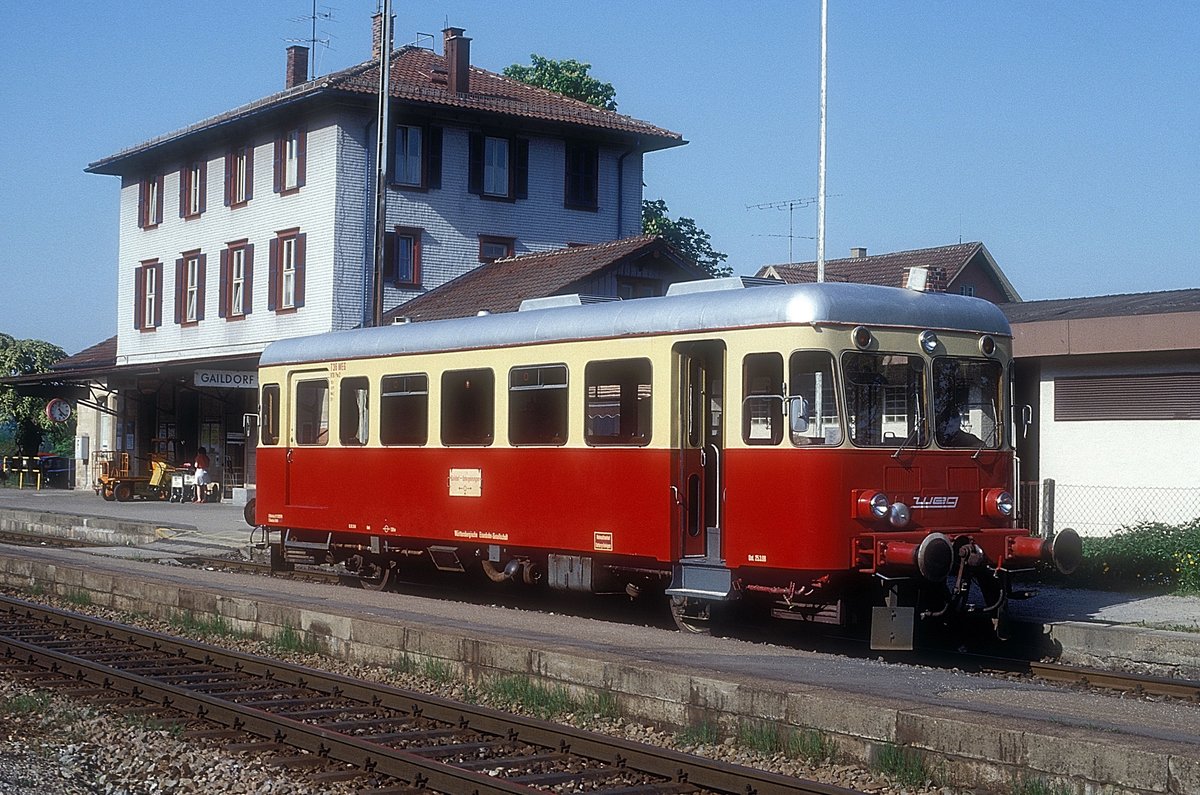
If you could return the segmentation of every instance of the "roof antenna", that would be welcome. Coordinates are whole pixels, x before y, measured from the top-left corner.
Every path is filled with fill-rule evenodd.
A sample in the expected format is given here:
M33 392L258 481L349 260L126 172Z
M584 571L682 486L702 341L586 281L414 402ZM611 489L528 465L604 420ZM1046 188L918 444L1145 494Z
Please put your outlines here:
M311 26L310 36L306 38L290 38L285 40L291 43L303 43L308 46L313 56L309 62L309 81L316 78L316 48L318 44L331 51L331 34L327 31L321 31L325 38L318 38L317 31L317 21L334 22L334 9L324 5L318 11L317 0L312 0L311 13L307 15L290 18L289 21L297 23L309 22Z

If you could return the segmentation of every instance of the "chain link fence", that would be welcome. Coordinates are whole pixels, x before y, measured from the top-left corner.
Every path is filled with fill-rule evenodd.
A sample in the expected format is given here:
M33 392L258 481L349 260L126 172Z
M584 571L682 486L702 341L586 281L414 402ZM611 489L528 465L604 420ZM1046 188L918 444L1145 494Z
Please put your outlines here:
M1049 479L1039 482L1024 482L1020 484L1019 519L1022 525L1030 528L1040 535L1047 536L1059 529L1074 528L1081 536L1094 537L1110 536L1121 528L1148 522L1180 524L1200 517L1200 488L1129 487L1064 484Z

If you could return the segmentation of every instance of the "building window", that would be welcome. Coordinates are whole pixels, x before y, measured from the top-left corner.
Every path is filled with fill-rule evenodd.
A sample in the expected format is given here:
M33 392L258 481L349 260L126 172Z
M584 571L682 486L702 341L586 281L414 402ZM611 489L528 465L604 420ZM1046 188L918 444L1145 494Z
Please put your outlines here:
M198 250L184 253L176 263L176 307L175 318L177 324L184 325L195 324L204 319L205 287L205 255Z
M142 180L139 186L139 199L138 222L140 227L146 229L154 228L162 222L163 210L163 176L159 175Z
M306 129L296 128L288 131L275 141L274 176L274 192L279 193L295 192L305 184L306 159Z
M663 294L662 280L640 277L616 276L617 296L624 300L636 298L660 296Z
M187 218L194 218L200 216L206 210L206 162L201 161L188 164L180 170L180 217Z
M976 293L975 292L975 288L973 285L965 284L960 286L959 291L961 295L973 297Z
M380 418L380 442L385 445L426 445L428 437L428 376L423 373L384 376L381 383Z
M414 126L403 125L396 128L395 151L395 183L406 186L421 187L423 182L422 128Z
M598 209L598 147L594 144L568 142L566 146L565 169L565 197L564 204L567 208L593 210Z
M563 445L567 442L568 422L568 374L566 365L545 365L513 368L510 372L509 405L509 440L512 445Z
M443 372L441 387L442 391L441 408L442 420L441 435L443 445L491 445L494 434L494 372L490 369L473 369Z
M253 193L253 147L244 146L230 150L226 156L225 185L225 205L232 207L239 207L250 201Z
M134 328L141 330L152 330L161 325L162 265L158 260L149 260L141 263L135 270L135 291Z
M220 316L235 320L251 313L252 307L253 281L253 245L244 240L229 244L221 253L220 291L221 295Z
M385 241L385 262L384 279L400 288L410 288L420 286L421 272L420 266L422 229L397 226L393 232L389 232Z
M305 280L306 236L297 229L278 232L270 244L269 293L268 308L274 311L294 310L303 306L305 298Z
M469 139L469 171L468 188L470 192L487 199L511 200L528 198L528 175L529 143L528 139L498 137L472 132Z
M496 260L513 256L515 248L515 238L484 235L479 235L479 253L478 258L480 262L489 263Z
M643 446L649 444L651 437L652 375L651 364L648 359L627 359L588 363L585 370L585 442L590 445L622 445Z
M340 406L339 439L343 446L356 446L365 445L368 440L369 416L368 408L369 386L367 377L352 377L340 379Z

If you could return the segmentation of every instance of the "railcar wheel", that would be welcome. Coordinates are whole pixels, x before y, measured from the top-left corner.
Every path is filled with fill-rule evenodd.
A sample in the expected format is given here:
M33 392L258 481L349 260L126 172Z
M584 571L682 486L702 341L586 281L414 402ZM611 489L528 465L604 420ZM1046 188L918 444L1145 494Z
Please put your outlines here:
M132 500L133 496L133 489L131 484L122 482L115 485L113 492L116 501L125 502Z
M670 608L672 617L678 629L685 633L699 635L711 635L714 604L710 601L687 597L674 596L670 597Z
M389 589L392 578L398 568L394 561L376 557L360 558L361 562L357 569L360 584L362 588L374 591L385 591Z
M252 527L257 527L256 516L256 498L251 497L244 506L243 511L243 517L247 524Z

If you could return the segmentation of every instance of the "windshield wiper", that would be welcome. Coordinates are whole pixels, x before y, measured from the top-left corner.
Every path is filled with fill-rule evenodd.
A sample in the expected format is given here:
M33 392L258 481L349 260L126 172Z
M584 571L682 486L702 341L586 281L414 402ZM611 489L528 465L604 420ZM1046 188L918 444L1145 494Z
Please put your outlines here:
M898 459L901 454L904 450L910 444L923 428L924 421L918 412L914 426L908 437L892 455L893 459Z

